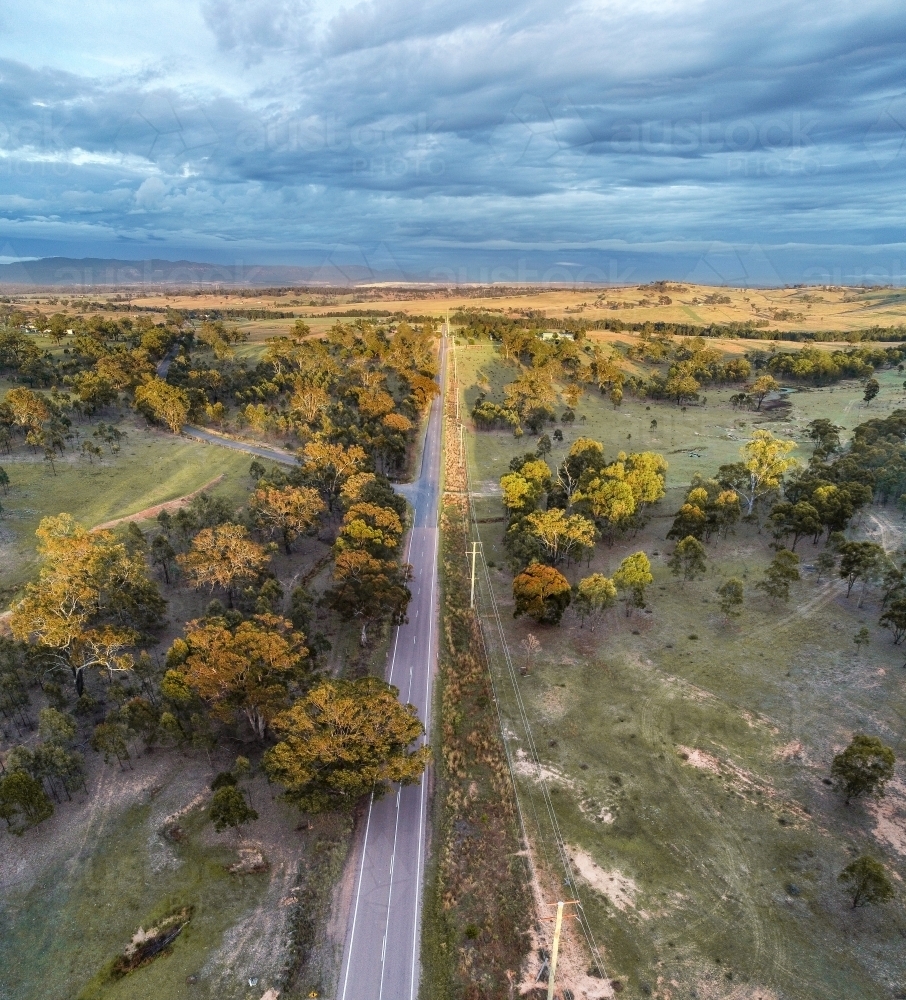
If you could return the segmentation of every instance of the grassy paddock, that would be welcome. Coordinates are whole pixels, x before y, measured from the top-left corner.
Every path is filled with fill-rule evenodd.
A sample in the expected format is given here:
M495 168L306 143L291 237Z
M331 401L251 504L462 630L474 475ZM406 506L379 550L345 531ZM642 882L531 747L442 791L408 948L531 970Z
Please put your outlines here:
M861 610L839 580L816 580L809 567L817 551L805 540L797 548L806 569L788 604L773 608L753 588L771 557L770 536L750 526L708 546L707 577L683 586L668 572L666 532L692 473L714 474L718 465L735 459L748 433L758 425L798 440L802 459L811 454L802 433L808 420L825 415L847 427L904 404L900 375L884 371L879 399L864 408L857 383L794 393L788 420L731 410L728 391L707 391L707 406L687 408L628 399L618 411L598 394L585 395L577 408L578 419L548 459L553 466L579 434L601 439L611 455L619 449L662 451L669 460L668 496L644 531L609 548L601 543L590 565L567 570L572 583L593 570L611 574L625 554L643 549L655 567L648 612L626 618L621 607L594 635L569 613L558 629L512 619L511 574L503 569L502 523L481 524L484 546L511 649L520 658L520 641L532 631L543 649L521 688L548 778L559 822L577 868L587 912L604 947L608 973L625 985L623 996L724 996L738 998L887 998L906 986L900 953L906 918L898 876L906 859L906 791L900 774L883 803L846 806L824 783L832 757L857 730L880 735L904 758L902 652L878 625L878 596L870 591ZM534 448L534 439L479 432L469 442L479 518L503 517L496 484L512 456ZM854 856L865 851L881 859L896 878L898 900L882 908L850 911L835 877ZM470 403L483 373L495 394L513 374L482 346L459 351L459 371ZM871 507L851 533L899 549L905 524L894 508ZM715 589L728 576L740 576L746 585L745 609L738 622L728 622L718 610ZM852 637L864 623L871 642L859 656ZM521 779L523 795L533 790L529 774Z
M5 891L0 944L3 995L12 999L115 1000L138 997L245 996L247 990L230 988L223 992L200 970L222 944L225 933L263 898L268 879L264 875L236 877L226 869L237 860L235 840L217 845L205 837L201 810L180 820L187 839L177 844L165 839L155 825L160 817L152 791L146 800L111 818L70 857L61 857L28 892ZM169 953L117 981L109 976L109 966L139 928L151 926L156 918L181 906L195 906L194 914ZM200 982L190 988L185 979L195 974Z
M0 495L5 513L0 521L0 586L8 591L19 586L34 573L34 532L41 518L65 511L87 527L138 512L151 506L189 494L220 474L225 478L211 491L240 504L252 485L247 473L252 458L246 454L186 439L147 427L142 421L126 418L117 425L128 434L118 455L111 455L105 447L103 460L91 462L70 452L56 461L56 475L42 458L20 444L11 455L0 455L0 461L11 481L8 495ZM90 437L90 424L81 425L82 435Z
M352 309L400 310L415 315L433 315L439 318L459 307L489 309L502 312L531 310L551 316L590 320L606 318L633 322L714 323L766 321L771 329L858 330L874 325L896 325L906 321L906 291L900 288L745 288L715 287L670 282L667 290L670 304L660 302L660 290L634 285L607 288L563 287L476 287L413 293L409 288L332 289L329 300L311 306L318 297L292 290L283 295L265 294L251 298L230 296L217 292L199 296L159 295L137 298L136 303L164 311L167 307L191 309L269 308L303 315L314 329L320 314ZM256 320L249 323L288 328L292 320Z

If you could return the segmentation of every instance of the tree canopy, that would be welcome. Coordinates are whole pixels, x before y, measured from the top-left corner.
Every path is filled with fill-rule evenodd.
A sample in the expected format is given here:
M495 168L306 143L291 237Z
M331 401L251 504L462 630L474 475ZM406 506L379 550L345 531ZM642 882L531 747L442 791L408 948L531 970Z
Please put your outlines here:
M595 631L597 625L608 609L612 607L616 601L617 595L617 589L614 581L599 573L595 573L582 579L576 588L573 600L573 605L583 624L588 619L591 631Z
M10 624L14 635L21 640L32 640L49 652L58 664L69 669L81 694L84 670L93 666L112 672L131 669L132 659L125 651L137 641L141 633L159 624L165 604L149 575L143 557L133 553L109 531L88 532L67 513L42 519L36 532L41 566L37 582L26 584L25 595L13 608Z
M856 734L846 748L834 757L831 768L831 776L835 785L844 796L847 804L854 798L862 796L883 796L886 783L893 777L895 761L894 752L877 737L864 734Z
M748 514L752 513L756 502L776 492L780 487L784 474L798 465L798 461L789 455L797 446L795 441L778 439L768 430L756 430L751 440L746 443L741 450L742 462L720 467L718 479L726 488L734 490L746 501Z
M287 486L279 488L262 483L249 500L249 510L254 520L266 533L280 536L287 555L291 554L292 542L315 527L321 514L327 507L315 488Z
M270 779L284 786L286 798L307 812L320 812L331 809L351 809L361 797L372 791L382 795L392 783L411 784L418 781L431 756L428 746L412 749L412 744L425 732L413 706L399 703L397 689L373 676L355 680L324 680L274 720L273 726L281 740L265 754L264 767Z
M678 542L668 563L672 573L677 576L682 576L684 582L694 579L705 574L706 568L706 555L704 546L698 539L690 535Z
M893 898L895 893L893 885L883 864L870 856L862 855L843 869L838 877L838 881L850 897L852 908L886 902Z
M200 530L193 538L189 552L177 556L177 560L190 582L197 588L208 587L212 590L218 586L226 591L229 603L232 608L236 584L256 579L265 569L269 560L268 551L248 537L248 530L242 525L228 523Z
M515 601L514 618L525 614L540 623L549 624L558 624L571 600L571 588L569 583L559 571L550 565L534 562L513 579L513 593Z
M613 581L619 591L625 593L626 607L626 615L630 614L633 608L643 608L645 604L645 592L647 588L653 581L650 562L646 554L640 551L624 558L614 574Z
M258 738L263 740L268 725L277 713L286 708L291 692L307 678L304 636L294 630L290 621L264 613L247 620L218 617L194 620L187 623L184 638L175 640L167 656L167 666L176 677L210 706L214 714L223 721L230 721L238 714L245 718Z

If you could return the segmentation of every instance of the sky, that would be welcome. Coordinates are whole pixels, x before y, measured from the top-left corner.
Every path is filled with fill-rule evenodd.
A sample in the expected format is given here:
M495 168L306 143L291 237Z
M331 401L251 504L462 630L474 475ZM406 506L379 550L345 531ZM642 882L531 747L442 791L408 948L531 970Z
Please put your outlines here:
M377 0L344 6L311 0L85 0L5 0L0 9L0 261L46 256L190 259L222 263L361 264L377 275L449 281L638 281L658 278L736 284L903 282L906 269L906 11L903 1L632 0L592 2Z

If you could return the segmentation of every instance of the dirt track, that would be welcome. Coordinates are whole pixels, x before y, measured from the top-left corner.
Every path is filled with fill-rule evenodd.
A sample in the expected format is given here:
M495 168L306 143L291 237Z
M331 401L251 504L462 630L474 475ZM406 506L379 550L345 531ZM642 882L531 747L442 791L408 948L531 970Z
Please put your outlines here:
M173 512L187 505L194 498L218 483L225 477L221 474L191 493L167 502L152 506L132 514L100 524L90 530L94 531L110 529L124 523L137 522L154 518L163 511Z

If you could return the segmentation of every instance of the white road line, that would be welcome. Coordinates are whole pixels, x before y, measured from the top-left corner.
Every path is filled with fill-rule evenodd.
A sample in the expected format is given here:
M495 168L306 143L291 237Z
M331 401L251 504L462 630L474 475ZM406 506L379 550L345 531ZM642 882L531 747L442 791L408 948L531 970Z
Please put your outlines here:
M389 936L391 905L392 898L393 876L396 855L400 807L401 787L397 787L395 825L393 847L390 866L388 896L384 941L384 951L386 950L386 942ZM384 953L382 951L382 962L379 992L379 1000L383 998L384 974L385 970Z
M372 793L369 802L365 834L363 844L362 856L351 931L350 932L350 942L346 972L343 985L341 1000L345 1000L350 970L352 964L353 946L358 910L365 865L365 860L370 823L374 798Z
M414 926L410 983L410 1000L415 1000L416 988L417 945L419 921L420 891L422 880L423 852L426 824L426 798L427 774L421 782L420 796L419 835L416 875L415 916ZM435 537L433 559L428 644L428 670L426 675L425 698L425 743L430 741L430 693L432 677L432 664L433 628L435 617L435 588L437 576L436 572L439 540L439 530L435 527L434 533Z
M392 684L393 675L395 664L398 643L401 626L397 626L396 633L394 639L394 646L391 658L390 671L388 682ZM413 528L410 532L409 538L407 542L407 546L406 561L409 562L409 551L411 550L412 536L415 529Z

